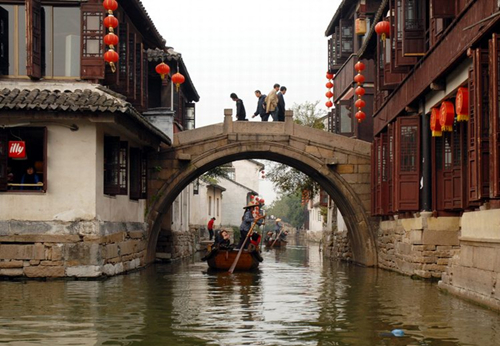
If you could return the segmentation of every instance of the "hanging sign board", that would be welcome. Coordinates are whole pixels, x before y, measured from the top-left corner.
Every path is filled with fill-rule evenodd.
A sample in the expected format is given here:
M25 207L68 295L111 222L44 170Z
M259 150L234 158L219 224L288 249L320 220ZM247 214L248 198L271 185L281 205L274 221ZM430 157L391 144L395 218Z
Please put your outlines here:
M9 157L12 158L16 158L20 159L26 157L26 150L25 141L9 141Z

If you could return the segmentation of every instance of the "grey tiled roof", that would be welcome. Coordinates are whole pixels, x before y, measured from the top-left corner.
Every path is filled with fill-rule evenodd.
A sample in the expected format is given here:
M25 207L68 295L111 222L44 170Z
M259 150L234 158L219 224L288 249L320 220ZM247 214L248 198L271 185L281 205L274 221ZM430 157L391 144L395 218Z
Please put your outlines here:
M52 90L35 88L31 89L25 88L0 88L0 110L36 110L59 111L69 111L114 112L118 111L124 113L131 107L130 103L124 101L119 98L98 90L83 89L65 90Z

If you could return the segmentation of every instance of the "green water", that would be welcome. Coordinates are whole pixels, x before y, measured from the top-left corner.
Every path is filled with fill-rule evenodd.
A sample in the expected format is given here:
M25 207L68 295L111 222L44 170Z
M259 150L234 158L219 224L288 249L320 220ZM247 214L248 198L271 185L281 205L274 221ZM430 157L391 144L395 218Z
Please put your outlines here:
M492 346L500 345L500 315L460 300L439 290L436 284L416 280L390 272L323 260L317 246L289 246L285 249L263 252L264 261L257 273L240 273L232 274L207 272L207 265L196 257L188 261L153 266L138 272L101 281L0 282L0 344L15 345L270 345L470 345ZM395 328L404 330L406 336L398 338L386 335Z

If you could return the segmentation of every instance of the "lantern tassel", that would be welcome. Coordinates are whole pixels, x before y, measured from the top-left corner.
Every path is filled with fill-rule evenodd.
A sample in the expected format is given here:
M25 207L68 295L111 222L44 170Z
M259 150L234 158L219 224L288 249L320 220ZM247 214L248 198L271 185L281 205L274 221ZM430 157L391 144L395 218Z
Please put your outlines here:
M116 66L113 62L109 62L111 69L111 70L114 74L116 71Z
M432 137L440 137L442 136L442 132L440 131L432 131Z
M442 131L449 132L451 132L453 130L453 126L451 125L442 125Z
M469 118L468 114L457 114L457 122L465 121L469 121Z

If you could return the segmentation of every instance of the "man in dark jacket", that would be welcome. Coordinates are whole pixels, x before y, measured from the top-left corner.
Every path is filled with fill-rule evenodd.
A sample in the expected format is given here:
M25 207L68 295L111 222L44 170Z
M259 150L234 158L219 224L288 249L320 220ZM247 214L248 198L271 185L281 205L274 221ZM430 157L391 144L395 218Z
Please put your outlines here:
M258 115L260 115L262 121L268 121L269 116L270 114L266 112L266 105L265 103L266 95L262 95L260 90L255 90L255 94L258 99L257 109L252 117L253 118L257 116Z
M238 97L235 93L231 93L230 96L232 100L236 102L236 120L243 121L247 120L246 117L246 112L243 103L244 102L240 99Z
M277 93L278 101L278 121L280 121L284 122L285 120L285 104L284 97L283 97L286 93L287 89L285 86L281 86L280 91L281 92Z

